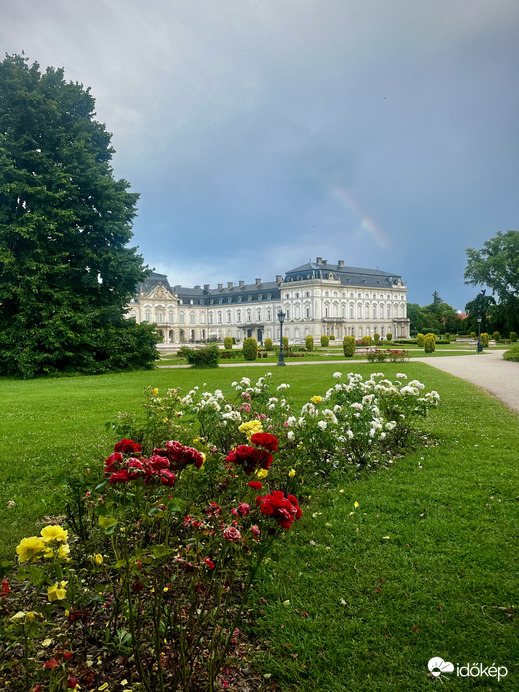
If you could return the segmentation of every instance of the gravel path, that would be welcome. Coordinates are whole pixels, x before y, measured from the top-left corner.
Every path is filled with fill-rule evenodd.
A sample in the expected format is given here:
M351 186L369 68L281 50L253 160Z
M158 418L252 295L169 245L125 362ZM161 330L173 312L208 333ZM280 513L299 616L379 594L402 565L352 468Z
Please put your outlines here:
M468 356L451 356L428 358L421 358L420 361L467 381L468 381L485 390L500 400L513 410L519 413L519 363L503 360L503 351L485 351L481 354Z

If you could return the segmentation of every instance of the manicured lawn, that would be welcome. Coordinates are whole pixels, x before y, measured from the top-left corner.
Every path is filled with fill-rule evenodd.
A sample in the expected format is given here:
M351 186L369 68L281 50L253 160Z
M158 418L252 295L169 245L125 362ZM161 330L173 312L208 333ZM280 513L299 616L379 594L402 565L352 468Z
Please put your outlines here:
M28 381L0 380L3 414L0 429L0 477L1 557L11 559L20 537L33 534L35 522L43 515L61 512L61 482L65 475L88 468L97 474L112 442L103 425L121 411L139 408L145 386L189 388L196 384L229 391L231 382L245 375L254 379L271 369L274 383L289 382L291 395L301 404L314 394L323 394L333 382L333 371L384 372L391 379L400 371L441 392L442 404L422 426L434 442L380 471L352 480L335 477L326 488L307 488L308 499L302 520L294 525L263 570L251 607L255 615L249 629L260 649L253 667L287 690L428 690L434 683L461 690L477 686L497 690L519 690L519 630L516 612L519 520L519 418L494 399L470 385L421 363L363 365L349 361L342 366L324 364L282 368L221 368L213 371L165 370L90 377ZM437 681L427 678L427 661L435 655L462 666L471 663L506 666L509 675L501 680L468 680L447 674Z

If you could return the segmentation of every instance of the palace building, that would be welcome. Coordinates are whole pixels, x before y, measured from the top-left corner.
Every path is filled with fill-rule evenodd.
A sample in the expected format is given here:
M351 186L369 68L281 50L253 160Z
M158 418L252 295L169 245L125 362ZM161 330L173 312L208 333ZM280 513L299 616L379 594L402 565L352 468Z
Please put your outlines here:
M171 286L166 275L153 273L138 287L138 292L128 306L127 317L140 322L155 323L163 336L163 344L178 344L190 342L220 341L229 336L240 342L251 335L261 343L267 338L278 341L280 327L277 316L281 310L286 314L282 333L293 343L303 342L308 334L319 340L321 335L333 335L340 340L347 335L354 335L357 339L377 333L384 337L390 332L394 338L409 338L409 320L407 316L406 285L400 276L378 270L344 266L343 259L332 265L327 260L317 257L315 262L310 262L277 276L274 281L263 282L259 277L251 284L230 282L211 288L209 284L193 287Z

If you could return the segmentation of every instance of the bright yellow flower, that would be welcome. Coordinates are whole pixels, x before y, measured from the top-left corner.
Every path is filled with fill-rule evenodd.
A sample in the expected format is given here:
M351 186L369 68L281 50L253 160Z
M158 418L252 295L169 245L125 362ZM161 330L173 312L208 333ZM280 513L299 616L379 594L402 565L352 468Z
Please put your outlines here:
M93 555L93 560L95 563L95 564L99 566L100 565L103 563L103 557L101 554L97 553Z
M66 543L68 538L68 532L58 525L50 525L43 528L40 533L45 543L49 543L53 541L57 541L61 542Z
M24 562L36 558L45 548L45 543L42 537L32 536L33 537L23 538L19 545L17 546L16 550L19 562Z
M244 423L239 426L239 431L245 433L249 442L253 434L259 433L263 432L263 428L261 422L258 420L251 420L253 421L248 421Z
M159 389L158 388L154 388L151 393L152 393L153 396L157 396L159 392Z
M69 555L70 551L70 548L68 543L64 543L59 547L58 552L58 557L61 558L65 558Z
M167 423L168 422L168 418L163 418L162 421L163 423Z
M322 397L320 396L313 396L311 399L312 402L316 404L320 404L322 401Z
M296 474L296 473L295 469L292 468L288 474L290 478L294 477Z
M265 469L261 469L257 471L255 475L257 479L261 480L267 477L268 473L269 472Z
M354 507L357 508L359 507L359 504L356 500L354 503Z
M205 453L204 452L200 452L200 456L201 455L203 459L203 463L205 463L206 457Z
M64 600L66 597L66 585L69 583L66 581L61 581L58 585L57 581L53 586L48 587L48 591L47 593L49 601Z

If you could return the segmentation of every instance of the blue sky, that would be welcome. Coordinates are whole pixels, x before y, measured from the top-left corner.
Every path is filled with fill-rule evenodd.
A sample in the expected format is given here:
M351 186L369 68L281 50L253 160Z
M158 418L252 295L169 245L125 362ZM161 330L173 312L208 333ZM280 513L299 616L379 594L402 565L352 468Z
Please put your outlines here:
M94 0L78 3L67 0L4 0L0 44L6 53L22 52L42 66L64 67L65 77L91 87L99 118L113 134L115 176L126 178L141 196L133 239L148 265L168 275L172 284L190 285L245 280L270 279L317 256L354 266L371 267L400 274L408 284L410 302L429 303L434 289L455 308L462 308L480 289L463 284L467 247L479 248L500 230L519 229L518 163L519 159L519 3L515 0L127 0Z

